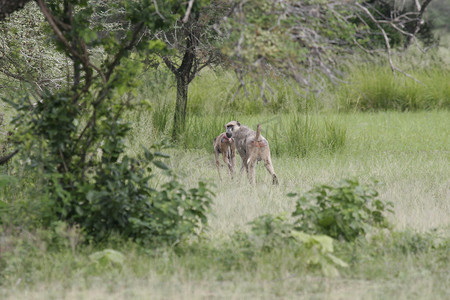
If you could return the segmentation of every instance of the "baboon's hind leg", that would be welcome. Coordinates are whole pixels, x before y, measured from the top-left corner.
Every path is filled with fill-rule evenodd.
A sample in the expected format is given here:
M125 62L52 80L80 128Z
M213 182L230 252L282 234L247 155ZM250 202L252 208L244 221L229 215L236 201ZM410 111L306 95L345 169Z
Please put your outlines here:
M247 163L248 165L248 177L250 184L255 184L255 169L257 160L256 157L251 155L248 159Z
M216 165L220 181L221 180L222 180L220 172L220 165L218 152L215 148L215 157Z
M271 175L272 176L272 180L273 184L278 184L278 179L276 174L275 173L270 157L269 157L265 159L264 158L264 163L266 168Z
M233 176L233 173L232 166L229 159L228 154L229 156L228 151L224 151L223 154L223 159L225 163L228 167L230 175Z
M232 169L232 178L234 177L236 162L236 149L234 145L234 143L233 142L230 146L230 157Z
M241 157L242 161L241 167L240 170L240 174L241 176L244 170L245 169L248 174L248 168L247 161L245 157Z

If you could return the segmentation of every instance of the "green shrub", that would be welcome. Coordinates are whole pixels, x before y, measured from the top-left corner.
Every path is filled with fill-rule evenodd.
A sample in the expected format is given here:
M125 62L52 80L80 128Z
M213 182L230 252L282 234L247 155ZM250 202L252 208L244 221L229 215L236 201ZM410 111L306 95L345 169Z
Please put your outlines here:
M319 234L325 234L337 239L343 239L348 241L352 241L357 237L366 233L371 226L382 227L388 227L388 223L384 215L385 212L392 212L389 208L393 204L378 199L378 192L374 189L372 185L366 186L362 185L356 180L343 180L332 185L320 185L303 194L298 197L295 211L292 216L297 217L296 228L308 233ZM294 193L288 195L293 197L298 195Z
M338 267L347 267L346 263L334 255L333 239L325 235L311 235L298 230L282 216L275 216L267 214L257 218L250 222L251 228L250 233L237 232L233 237L236 247L248 255L248 257L258 256L263 253L268 253L281 252L287 250L292 253L293 252L298 264L314 269L318 268L325 276L335 276L339 274Z
M81 202L75 207L76 213L68 220L73 223L80 224L89 234L97 239L116 233L126 238L130 237L144 244L159 242L177 242L184 236L194 233L196 229L207 223L206 215L212 199L212 194L205 183L199 182L198 187L186 190L184 186L177 181L174 175L163 162L157 159L166 156L158 152L152 153L146 150L143 158L135 159L124 156L120 163L112 164L105 164L104 168L94 176L90 182L83 186L81 190L86 191L86 201ZM166 171L171 178L158 189L153 188L150 184L152 165Z

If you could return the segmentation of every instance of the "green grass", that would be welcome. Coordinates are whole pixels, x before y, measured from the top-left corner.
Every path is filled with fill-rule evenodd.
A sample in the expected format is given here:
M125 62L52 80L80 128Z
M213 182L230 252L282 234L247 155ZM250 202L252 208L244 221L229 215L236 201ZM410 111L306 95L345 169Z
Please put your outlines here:
M424 68L418 55L415 62L395 61L405 70L425 84L419 84L398 74L396 80L386 65L376 66L369 63L350 68L345 79L349 84L329 89L320 94L306 95L292 90L293 83L279 78L268 78L267 105L260 98L260 90L246 78L248 96L242 89L231 103L236 82L232 74L226 71L215 73L206 70L190 85L187 126L177 147L165 150L172 156L167 163L178 175L181 182L190 188L201 179L214 185L215 196L207 227L200 240L193 239L172 247L144 249L129 241L113 238L103 244L94 245L80 242L82 235L77 230L64 228L58 225L49 229L27 227L28 218L0 225L0 299L294 299L450 299L450 180L450 78L447 61L436 67ZM387 216L393 226L392 230L375 230L353 243L335 242L335 255L348 263L349 268L340 268L338 277L328 277L306 262L308 257L294 254L291 248L279 248L269 252L253 252L236 242L235 232L250 232L249 222L264 214L289 216L295 207L294 199L287 197L287 193L307 191L314 186L353 177L365 184L375 178L381 182L380 198L394 203L394 215ZM212 151L212 139L224 130L223 125L233 119L253 128L261 122L263 135L269 140L274 167L280 181L280 186L272 186L270 176L261 164L257 165L255 186L249 185L245 174L219 181ZM127 142L130 156L142 153L141 145L148 147L170 137L175 96L173 77L167 72L149 72L144 76L139 98L151 103L151 109L128 113L126 118L135 124ZM7 168L0 166L0 173L24 178L14 181L0 177L0 201L31 203L32 191L39 182L23 172L16 161ZM111 258L95 259L92 255L105 249L119 250L117 261ZM165 174L155 171L154 186L165 183ZM20 209L31 211L38 208L19 204ZM10 110L5 120L11 120Z
M298 113L303 114L327 110L332 112L341 111L347 112L358 111L388 111L392 110L405 111L434 110L441 109L446 110L450 109L450 66L443 46L430 54L415 53L411 50L407 53L401 53L393 56L395 66L401 70L411 75L414 79L406 76L399 72L393 74L386 58L358 57L352 57L352 62L348 64L341 62L345 69L342 77L343 83L338 85L324 83L327 87L308 93L293 81L282 77L267 77L265 96L267 103L263 102L261 95L260 82L254 78L244 78L246 89L241 89L235 94L237 87L236 78L232 72L223 70L215 72L205 69L189 86L189 102L187 110L189 116L200 117L207 115L211 116L234 115L249 115ZM173 107L175 99L174 88L175 84L167 71L162 70L156 71L149 71L142 77L144 84L139 92L154 103L154 109L158 110L166 104Z
M429 67L410 71L406 69L418 82L398 72L394 75L388 66L382 65L380 66L364 63L357 67L352 67L349 75L346 79L349 83L338 87L334 95L336 100L333 105L339 110L348 111L354 110L373 111L395 110L406 111L440 109L446 109L450 108L450 71L439 67Z
M449 233L450 225L449 179L450 141L450 113L446 111L404 113L394 112L337 114L297 115L278 116L287 124L294 124L293 119L303 126L313 122L320 124L316 136L326 135L326 126L331 122L345 126L345 143L338 151L310 151L305 157L282 154L273 156L274 167L280 180L280 186L272 186L269 174L260 163L257 168L256 187L249 186L244 175L219 182L215 168L211 142L210 149L168 149L171 156L169 165L180 174L180 180L188 186L193 186L200 178L214 183L216 196L209 218L209 226L201 241L192 241L174 248L143 249L131 243L118 240L102 245L71 245L75 239L73 234L35 230L30 232L13 227L3 226L0 232L0 299L157 299L246 298L269 299L277 298L354 299L447 299L449 295L450 273ZM347 177L356 177L363 183L375 178L383 183L380 189L380 199L393 201L395 214L388 218L393 224L393 231L375 231L355 243L336 243L335 255L347 261L349 268L340 268L340 275L334 278L324 277L319 271L303 266L304 260L296 256L288 249L248 256L233 243L232 235L238 230L249 231L247 223L264 214L290 214L295 205L294 200L285 195L290 192L307 190L319 183L327 183ZM158 135L151 130L151 112L142 113L134 131L129 153L140 153L140 144L148 146L157 140ZM112 248L122 252L124 259L123 263L100 263L88 256L105 248ZM254 126L259 121L267 131L272 121L268 114L241 118L241 122ZM205 117L210 127L221 124L222 118L215 121ZM268 132L267 136L272 147L274 136ZM164 175L160 174L154 180L164 182Z

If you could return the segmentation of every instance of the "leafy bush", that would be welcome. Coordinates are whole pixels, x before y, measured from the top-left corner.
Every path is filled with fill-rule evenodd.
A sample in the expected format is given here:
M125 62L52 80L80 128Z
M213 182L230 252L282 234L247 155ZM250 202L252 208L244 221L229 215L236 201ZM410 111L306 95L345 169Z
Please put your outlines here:
M14 95L4 100L18 112L12 123L17 129L13 139L23 165L33 178L37 178L35 196L20 203L8 203L7 206L23 205L39 208L29 213L36 215L35 222L50 227L61 220L70 226L79 225L89 238L99 241L114 233L146 243L157 241L174 243L206 222L205 214L211 201L211 193L203 182L196 188L187 190L177 181L175 175L157 158L166 156L156 152L144 151L144 156L135 158L127 155L126 142L131 128L129 123L125 121L127 112L142 106L134 96L140 83L139 76L144 67L143 58L153 55L167 53L166 45L160 40L149 39L141 34L147 30L165 30L174 25L177 14L183 11L176 1L165 1L165 5L159 7L159 13L155 15L155 7L144 1L125 1L118 6L114 5L105 13L104 3L65 1L72 9L61 10L58 5L50 5L47 12L56 23L65 25L57 29L51 21L48 28L61 33L68 41L78 41L83 47L61 42L59 35L53 36L49 34L49 41L53 41L58 51L72 61L75 70L67 73L67 82L58 86L37 91L23 90L20 97ZM152 186L150 180L153 175L153 165L168 172L171 180L157 189ZM111 29L111 18L120 19L127 26ZM160 129L167 122L162 111L159 125Z
M298 230L282 216L275 216L268 214L259 217L250 222L252 232L248 233L237 232L233 237L240 250L245 252L251 256L258 255L262 253L269 253L287 250L293 253L300 264L307 267L313 268L319 268L324 275L329 276L335 276L339 274L337 267L347 267L346 263L334 255L333 239L325 235L311 235Z
M295 211L293 212L293 216L297 217L296 224L297 229L305 232L317 234L325 234L337 239L343 239L348 241L352 241L357 237L366 233L368 228L372 226L383 227L388 227L388 223L384 215L385 212L393 212L389 208L393 203L383 201L377 198L378 192L374 189L372 185L366 186L362 185L356 180L343 180L333 185L320 185L303 194L298 197ZM293 197L298 195L294 193L288 195Z
M80 225L96 238L101 238L115 232L127 237L131 237L143 243L164 241L172 243L178 241L182 236L194 233L196 228L200 227L207 222L206 213L210 205L212 193L204 182L199 182L198 187L186 190L184 186L177 181L175 176L159 158L167 156L158 152L152 153L146 149L144 157L138 160L124 156L120 163L112 164L106 164L102 170L93 177L93 181L86 184L82 189L86 191L86 201L81 203L75 208L77 212L70 220ZM149 180L152 176L152 165L164 170L172 178L158 189L151 187Z
M98 241L104 239L113 233L145 243L162 242L175 243L185 235L192 233L206 222L206 213L211 202L212 194L205 184L200 182L198 187L188 190L176 180L175 176L160 159L168 156L156 151L156 145L152 152L144 148L144 154L137 158L129 157L125 152L125 141L131 125L118 118L123 108L120 97L112 97L109 103L97 106L97 117L102 120L87 134L80 130L86 123L77 105L69 105L69 99L63 95L54 95L44 94L44 101L33 107L29 102L27 97L9 103L19 112L14 122L19 128L14 138L21 142L21 156L28 158L21 160L31 178L38 179L33 184L34 190L23 200L2 204L2 212L17 212L17 218L23 220L23 212L34 215L25 219L50 227L56 222L63 221L71 225L79 224L89 238ZM154 172L153 167L163 169L170 179L158 189L150 185ZM118 104L111 108L108 104Z

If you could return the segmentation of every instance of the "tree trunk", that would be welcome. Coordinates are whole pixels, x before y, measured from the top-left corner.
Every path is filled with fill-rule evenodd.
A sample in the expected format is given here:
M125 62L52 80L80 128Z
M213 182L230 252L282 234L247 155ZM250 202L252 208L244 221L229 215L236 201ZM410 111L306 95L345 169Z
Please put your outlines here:
M174 117L174 122L172 136L173 140L178 140L179 134L184 131L186 115L188 90L189 81L184 74L176 74L177 86L177 93L175 110Z
M172 135L173 140L178 140L179 135L182 133L185 127L186 113L187 104L188 98L188 86L196 72L194 67L195 53L196 45L194 41L195 39L190 33L187 37L186 42L186 47L181 64L178 69L174 69L172 63L168 64L168 60L166 60L166 64L172 66L171 69L175 76L177 81L177 95L175 111L174 118L174 123Z

